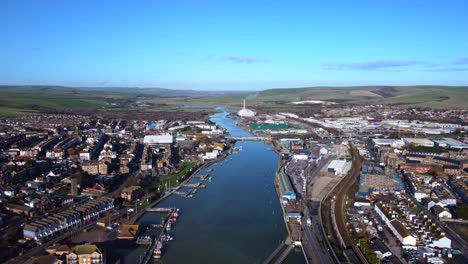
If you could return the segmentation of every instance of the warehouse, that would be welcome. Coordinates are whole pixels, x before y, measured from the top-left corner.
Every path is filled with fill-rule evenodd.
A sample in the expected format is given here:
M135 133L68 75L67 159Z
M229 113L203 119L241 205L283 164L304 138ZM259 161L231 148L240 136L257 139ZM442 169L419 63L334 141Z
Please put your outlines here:
M351 162L347 162L346 160L332 160L328 166L327 168L329 173L330 172L331 172L338 176L340 176L344 175L350 170L351 166Z
M146 135L144 138L144 143L147 144L171 144L174 142L174 138L172 135L168 134L165 134L161 135Z
M434 142L426 138L403 138L403 141L408 145L421 146L432 147L434 146Z
M279 186L281 197L284 199L290 200L294 200L296 199L296 195L294 191L289 178L284 171L281 171L278 175Z
M468 148L468 144L465 144L455 139L449 138L443 138L441 139L433 140L436 146L443 147L447 147L459 149L463 149Z

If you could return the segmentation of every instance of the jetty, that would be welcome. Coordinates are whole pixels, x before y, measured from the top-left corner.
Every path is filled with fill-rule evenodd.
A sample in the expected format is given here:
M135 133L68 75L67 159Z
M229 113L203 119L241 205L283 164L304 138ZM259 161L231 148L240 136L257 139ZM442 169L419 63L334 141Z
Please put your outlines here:
M166 230L167 226L171 224L170 218L176 213L178 212L178 209L174 208L169 208L170 210L166 218L162 227L160 227L162 231L156 236L152 239L152 243L151 244L146 250L144 256L140 261L139 264L145 264L150 263L150 262L153 258L153 253L157 245L161 243L163 235L164 235L164 230ZM163 209L169 209L167 208L160 208ZM168 212L166 211L161 211L164 212Z

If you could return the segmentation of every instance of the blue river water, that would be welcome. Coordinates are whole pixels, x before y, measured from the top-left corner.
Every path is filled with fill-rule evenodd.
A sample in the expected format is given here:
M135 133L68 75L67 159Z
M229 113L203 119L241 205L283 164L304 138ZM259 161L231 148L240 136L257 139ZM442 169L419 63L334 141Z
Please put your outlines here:
M229 155L225 160L218 162L198 174L210 173L211 182L205 181L207 189L201 189L191 198L184 198L174 195L163 201L158 207L178 207L181 212L179 220L170 233L175 239L165 244L163 255L161 259L161 263L262 263L287 235L280 204L274 186L274 179L278 161L278 155L270 150L271 146L261 142L238 142L235 147L242 147L242 151ZM248 132L237 126L234 120L226 117L228 112L213 114L211 120L228 130L231 136L251 136ZM161 215L156 213L146 213L140 220L141 224L161 223ZM144 251L140 248L128 254L125 262L131 263L137 260Z

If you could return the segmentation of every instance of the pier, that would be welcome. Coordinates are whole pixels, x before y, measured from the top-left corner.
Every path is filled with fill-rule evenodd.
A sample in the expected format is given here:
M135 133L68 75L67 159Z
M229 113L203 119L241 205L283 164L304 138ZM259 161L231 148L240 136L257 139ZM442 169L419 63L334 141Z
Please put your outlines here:
M201 184L202 183L193 183L191 184L184 184L185 188L186 187L198 188Z
M157 209L165 209L162 211L155 211L158 212L167 212L167 209L169 209L169 212L163 225L160 233L153 239L151 244L146 251L144 257L140 260L139 264L145 264L150 263L150 262L153 257L153 253L159 241L163 240L162 239L162 235L164 234L164 230L166 230L166 228L170 223L169 219L170 219L174 212L178 212L176 208L154 208Z
M203 181L208 179L209 175L210 174L205 174L201 175L195 175L194 178L198 178Z
M145 210L148 212L171 212L177 209L175 208L146 208Z
M141 245L151 245L154 239L158 237L164 232L163 227L163 225L148 225L150 226L146 226L144 231L137 239L136 244Z
M288 243L283 241L272 253L263 263L264 264L281 264L286 258L292 250L293 250L294 246L290 241Z

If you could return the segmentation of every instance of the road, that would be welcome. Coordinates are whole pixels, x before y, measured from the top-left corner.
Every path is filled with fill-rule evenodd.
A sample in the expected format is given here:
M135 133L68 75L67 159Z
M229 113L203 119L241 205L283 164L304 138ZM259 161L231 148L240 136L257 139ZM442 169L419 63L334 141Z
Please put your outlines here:
M304 208L308 208L304 211L303 224L303 247L305 251L307 256L311 256L310 263L334 263L327 246L323 238L321 230L321 220L318 213L320 203L316 202L308 201ZM308 218L312 218L312 223L310 226L306 224Z

